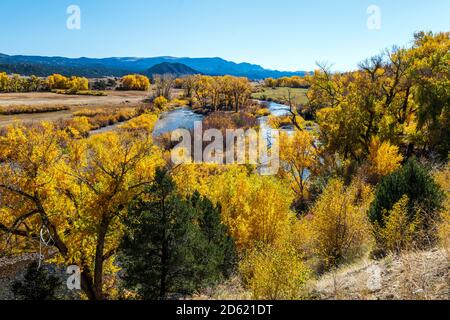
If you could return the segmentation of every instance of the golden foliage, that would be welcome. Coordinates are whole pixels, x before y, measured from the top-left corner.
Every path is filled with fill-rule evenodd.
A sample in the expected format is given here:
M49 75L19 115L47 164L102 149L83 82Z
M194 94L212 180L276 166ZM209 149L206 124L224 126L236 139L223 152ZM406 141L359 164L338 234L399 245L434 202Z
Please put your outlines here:
M384 248L381 249L391 252L398 253L405 249L410 248L414 239L414 235L416 234L420 222L416 220L411 222L408 215L409 198L405 195L397 202L389 212L385 214L383 221L384 226L382 227L376 225L374 230L379 244Z
M149 90L151 84L149 79L145 76L136 74L132 75L128 75L124 76L121 80L121 89L126 90L134 90L145 91Z
M349 187L345 187L342 181L332 179L312 210L313 216L310 222L314 240L314 249L316 254L323 262L326 268L333 268L343 262L349 262L354 258L362 254L370 238L370 225L367 216L368 210L373 198L373 190L367 185L360 181L353 182Z
M166 105L168 104L168 100L163 96L158 96L160 97L155 98L153 102L153 104L156 109L161 111L165 109Z
M438 228L439 236L441 243L447 251L450 256L450 163L447 163L444 168L436 172L434 177L436 181L440 186L444 192L445 198L441 215L441 222Z
M296 194L302 204L308 197L308 182L310 177L318 163L318 153L314 143L314 138L308 131L296 131L292 136L285 133L281 133L280 138L280 159L283 163L279 172L280 176L285 179L290 183L292 189Z
M368 159L369 165L369 173L379 178L389 175L400 167L403 160L403 156L399 152L399 148L390 144L389 142L382 142L376 137L374 137L371 142L369 146L369 155Z
M152 145L147 135L137 136L124 132L118 133L112 132L96 135L86 139L71 139L64 130L59 130L51 123L44 122L37 126L27 128L22 125L16 125L9 128L4 136L0 137L0 147L3 151L2 156L3 163L0 167L0 229L10 231L14 235L28 238L30 247L38 245L34 240L42 228L48 229L58 253L53 260L59 263L80 265L86 277L89 298L103 298L103 279L106 274L116 272L117 268L113 265L114 255L121 238L123 210L129 201L142 190L146 183L151 182L156 167L164 164L160 151Z
M190 164L177 168L174 178L182 192L188 194L196 190L213 201L222 205L222 220L229 228L239 250L244 251L252 247L256 243L273 243L288 230L290 221L294 216L290 209L294 196L287 186L274 177L265 177L252 173L248 173L245 167L232 166L200 165Z
M249 252L240 265L240 270L245 284L249 287L252 292L252 298L258 300L266 299L267 300L297 300L303 298L302 287L309 278L311 272L304 264L302 257L293 247L288 244L283 244L278 246L272 245L257 247Z
M85 91L89 89L89 82L87 78L81 77L76 77L74 76L70 78L65 77L59 74L53 74L47 78L48 87L52 90L67 90L71 93L75 93L79 91Z

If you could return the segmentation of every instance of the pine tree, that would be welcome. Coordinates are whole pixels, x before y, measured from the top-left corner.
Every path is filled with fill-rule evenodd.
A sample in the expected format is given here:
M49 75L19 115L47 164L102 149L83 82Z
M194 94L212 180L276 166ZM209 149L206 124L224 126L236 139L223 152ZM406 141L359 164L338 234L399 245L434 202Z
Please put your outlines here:
M138 295L144 299L166 299L189 294L195 290L211 284L220 279L225 270L230 270L231 260L229 256L234 246L220 220L219 210L213 206L209 200L202 198L197 194L186 200L176 194L175 184L165 169L157 169L154 184L150 187L130 205L129 214L126 223L126 231L122 244L121 263L125 270L124 283L126 288L137 291Z
M387 214L393 209L394 205L400 201L406 195L410 201L407 209L408 221L411 222L416 220L420 220L421 228L425 233L433 238L433 228L438 220L439 216L438 212L441 207L443 199L443 195L442 191L435 181L427 168L421 165L416 159L412 158L401 168L383 179L376 193L375 199L370 208L369 216L372 223L384 228Z

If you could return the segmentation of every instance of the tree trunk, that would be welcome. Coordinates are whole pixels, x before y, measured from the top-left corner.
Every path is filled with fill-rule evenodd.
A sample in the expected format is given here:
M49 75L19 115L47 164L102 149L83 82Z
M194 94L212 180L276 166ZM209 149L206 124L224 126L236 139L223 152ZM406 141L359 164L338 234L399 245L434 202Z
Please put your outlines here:
M167 220L165 204L165 200L163 197L161 204L161 208L163 216L163 223L164 227L162 237L161 260L161 267L160 290L160 299L165 299L167 291L167 278L168 272L167 268L168 258L168 252L167 227L168 222Z
M103 276L104 248L105 240L107 232L109 225L109 218L103 217L98 234L96 249L95 259L94 274L94 290L96 299L100 300L104 300L103 291Z

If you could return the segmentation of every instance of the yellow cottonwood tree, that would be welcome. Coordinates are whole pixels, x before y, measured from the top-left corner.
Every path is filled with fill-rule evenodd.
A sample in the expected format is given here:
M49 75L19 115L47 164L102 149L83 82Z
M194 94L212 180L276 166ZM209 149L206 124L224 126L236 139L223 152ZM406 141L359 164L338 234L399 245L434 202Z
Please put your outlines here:
M298 205L302 206L307 199L308 195L308 181L313 171L318 164L318 151L314 144L314 137L309 132L296 130L293 136L283 133L280 136L280 159L282 162L279 173L281 177L288 180L298 199Z
M51 245L58 251L54 259L58 263L78 265L82 269L81 278L82 289L89 299L104 299L104 275L114 270L113 261L122 231L122 221L125 205L151 181L156 166L163 164L160 152L144 136L138 140L131 134L110 132L86 139L70 140L64 131L57 130L53 124L45 123L28 129L20 125L10 128L4 137L0 137L0 146L3 151L0 169L0 231L9 236L22 237L30 241L29 246L39 245L39 235L42 230L52 238Z
M231 233L234 237L238 246L244 248L251 246L255 242L259 242L270 243L276 240L285 229L291 215L290 206L293 200L292 193L286 189L284 185L272 177L262 177L254 174L249 176L245 173L228 172L223 175L218 177L212 181L212 198L223 205L222 211L224 222L229 226Z

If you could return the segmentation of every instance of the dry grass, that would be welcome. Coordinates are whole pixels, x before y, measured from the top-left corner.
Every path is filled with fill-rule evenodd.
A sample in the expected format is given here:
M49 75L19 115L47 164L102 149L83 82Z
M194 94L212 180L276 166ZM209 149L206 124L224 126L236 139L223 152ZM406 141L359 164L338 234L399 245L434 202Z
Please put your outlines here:
M243 286L239 277L232 277L227 281L215 287L206 289L186 299L189 300L248 300L252 300L252 295L250 291L246 290Z
M389 256L381 261L371 261L367 259L355 264L327 274L316 282L309 285L311 297L317 299L336 300L425 300L450 299L449 262L445 251L440 248L428 251L411 251L398 256Z

